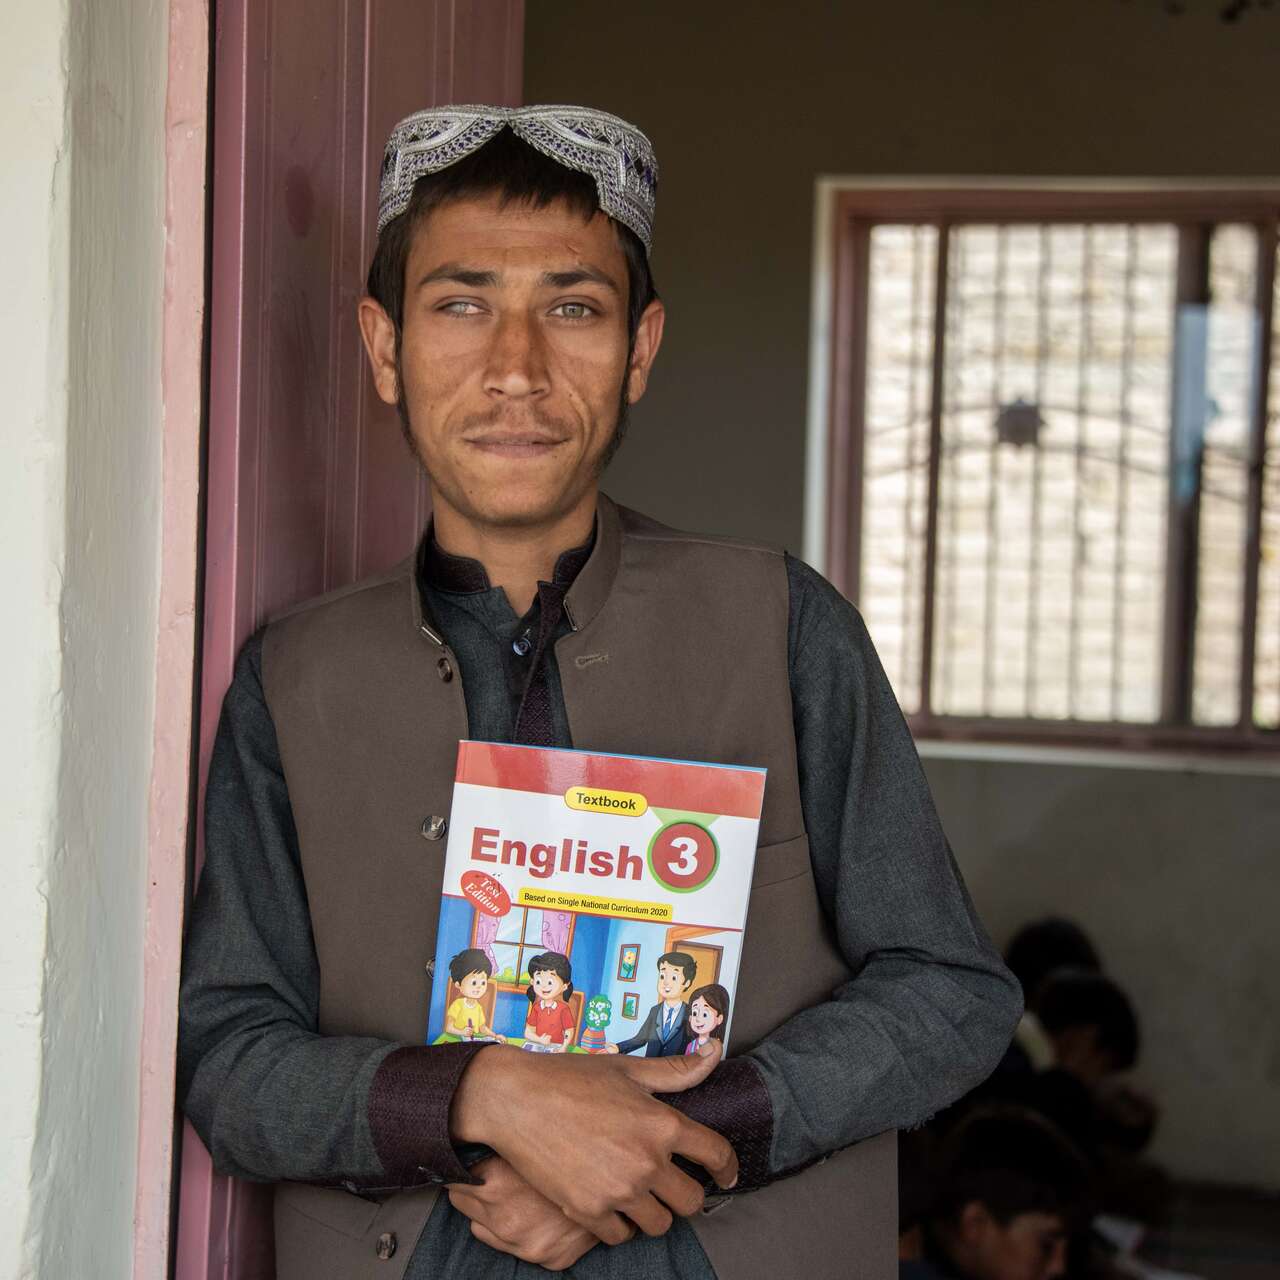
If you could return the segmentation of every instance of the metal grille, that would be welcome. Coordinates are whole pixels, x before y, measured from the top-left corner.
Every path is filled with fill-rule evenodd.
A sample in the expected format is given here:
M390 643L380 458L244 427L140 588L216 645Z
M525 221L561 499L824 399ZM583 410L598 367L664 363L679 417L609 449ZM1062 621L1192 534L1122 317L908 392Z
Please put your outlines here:
M904 710L934 716L1141 724L1169 721L1170 605L1172 510L1182 528L1191 509L1190 611L1180 660L1194 660L1184 699L1191 724L1237 726L1247 698L1258 726L1280 726L1280 451L1273 442L1251 497L1251 450L1257 447L1258 226L1203 227L1207 302L1185 296L1187 229L1170 222L883 223L869 229L859 602ZM1241 619L1248 616L1251 511L1258 525L1256 642L1244 645ZM1280 403L1280 374L1272 363L1270 404ZM1185 458L1173 445L1179 431L1192 441Z

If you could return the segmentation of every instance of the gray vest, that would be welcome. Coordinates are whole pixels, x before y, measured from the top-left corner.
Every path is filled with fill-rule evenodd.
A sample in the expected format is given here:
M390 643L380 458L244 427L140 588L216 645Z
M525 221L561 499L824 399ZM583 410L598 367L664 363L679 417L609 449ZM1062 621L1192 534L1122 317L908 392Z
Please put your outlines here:
M850 975L816 893L801 810L788 674L788 587L783 555L774 549L672 531L601 496L594 552L565 597L572 631L557 643L556 654L575 748L768 767L767 785L734 1014L734 1050L747 1050L789 1016L824 999ZM449 814L457 741L467 735L466 709L456 660L423 616L411 560L387 575L328 596L271 624L264 641L263 676L293 806L321 976L320 1031L423 1042L445 846L422 838L424 818ZM896 1274L896 1142L886 1133L761 1190L712 1201L691 1223L718 1276L890 1277ZM340 1191L281 1183L275 1213L279 1280L400 1280L438 1192L425 1187L373 1202ZM798 938L805 940L805 964L785 964Z

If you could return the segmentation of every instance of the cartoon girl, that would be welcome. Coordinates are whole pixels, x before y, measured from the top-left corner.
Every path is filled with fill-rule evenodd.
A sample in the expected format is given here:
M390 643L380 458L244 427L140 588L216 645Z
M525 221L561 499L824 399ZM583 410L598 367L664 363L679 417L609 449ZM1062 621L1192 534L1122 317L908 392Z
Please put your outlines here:
M545 1045L552 1052L565 1052L569 1046L574 1032L574 1017L569 1001L573 994L571 966L567 957L557 952L545 952L530 959L528 966L531 982L526 993L530 1004L523 1037L529 1045Z
M729 1009L729 992L720 984L708 984L694 991L689 1002L688 1026L693 1037L685 1050L686 1055L695 1053L712 1038L724 1041L724 1025Z

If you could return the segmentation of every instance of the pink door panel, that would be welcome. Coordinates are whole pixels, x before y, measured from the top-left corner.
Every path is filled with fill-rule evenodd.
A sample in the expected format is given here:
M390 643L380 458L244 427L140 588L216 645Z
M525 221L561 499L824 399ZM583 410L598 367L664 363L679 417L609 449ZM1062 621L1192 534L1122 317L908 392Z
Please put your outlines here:
M519 103L523 54L523 0L222 0L216 10L210 374L204 620L200 706L200 801L220 705L241 643L270 615L301 600L380 570L409 552L426 517L429 499L391 411L372 395L354 314L375 239L376 180L384 137L398 118L420 107L452 101ZM188 1125L183 1136L176 1270L179 1280L269 1280L273 1275L269 1190L215 1176L203 1146ZM199 823L197 861L202 857L203 822Z

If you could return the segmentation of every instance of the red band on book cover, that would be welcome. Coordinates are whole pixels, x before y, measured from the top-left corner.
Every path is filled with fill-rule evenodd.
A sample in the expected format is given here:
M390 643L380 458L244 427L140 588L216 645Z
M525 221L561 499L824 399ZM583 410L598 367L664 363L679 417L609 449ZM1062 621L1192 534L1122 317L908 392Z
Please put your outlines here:
M764 770L728 767L709 768L666 760L566 752L550 752L518 746L464 741L459 744L457 779L459 783L562 796L572 786L642 793L650 809L668 809L758 819L761 812L765 780Z

